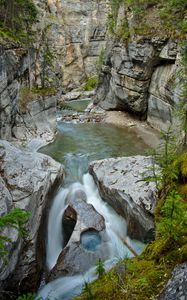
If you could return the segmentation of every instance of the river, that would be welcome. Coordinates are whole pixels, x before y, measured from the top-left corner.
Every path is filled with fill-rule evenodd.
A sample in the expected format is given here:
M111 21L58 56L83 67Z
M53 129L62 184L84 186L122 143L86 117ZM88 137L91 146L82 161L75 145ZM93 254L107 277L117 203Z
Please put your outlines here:
M98 251L98 258L102 257L102 252L108 252L104 263L106 271L113 266L118 260L127 256L130 257L134 255L131 252L124 244L122 240L127 240L130 245L137 253L141 252L144 246L140 241L132 240L126 235L126 221L121 217L105 202L101 198L92 177L88 172L88 166L90 161L111 157L126 156L140 154L145 154L147 147L141 139L127 129L121 128L113 125L98 123L74 124L60 121L58 124L58 133L54 142L43 148L39 151L52 157L56 160L64 164L66 176L63 185L54 199L49 215L47 232L46 253L46 263L48 270L52 269L56 263L58 257L63 248L63 240L62 219L64 211L67 205L68 194L72 191L76 193L77 186L84 191L86 198L86 202L92 204L97 211L105 218L106 233L109 238L108 242L104 244L99 236L94 234L86 235L82 243L83 247L87 247L88 254L92 251ZM59 278L42 287L38 293L37 299L62 300L68 300L79 294L85 282L90 282L96 278L96 269L95 264L89 266L87 271L83 274L78 274Z

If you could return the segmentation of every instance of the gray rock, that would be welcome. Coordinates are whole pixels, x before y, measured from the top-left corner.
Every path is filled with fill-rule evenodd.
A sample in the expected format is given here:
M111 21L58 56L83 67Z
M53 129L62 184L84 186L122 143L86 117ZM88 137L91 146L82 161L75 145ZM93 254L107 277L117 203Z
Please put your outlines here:
M125 44L115 41L107 41L104 61L98 87L94 99L94 104L106 110L123 110L128 111L141 117L148 120L151 126L161 129L164 129L172 123L171 112L178 103L180 99L180 80L176 80L176 75L180 68L178 52L181 52L176 42L168 41L159 37L149 39L143 39L131 41ZM119 12L117 26L127 17L125 13L125 8L121 5Z
M54 70L51 69L48 76L60 90L63 84L63 91L71 91L72 89L79 88L82 83L88 78L96 74L96 61L101 51L105 46L106 34L106 27L108 8L108 4L103 0L98 2L97 0L92 1L86 0L83 5L80 0L71 1L69 0L60 1L52 0L48 1L48 10L46 10L46 0L35 1L40 10L41 20L36 26L37 33L41 36L42 30L48 25L50 25L47 35L47 39L54 57ZM39 57L38 64L38 73L40 73L41 65L40 67L41 60ZM38 77L38 83L40 83L39 75Z
M172 276L170 280L168 282L164 290L158 298L160 300L186 300L187 298L187 263L182 263L184 264L177 265L172 272Z
M76 224L74 228L73 232L67 244L60 254L56 264L49 274L48 280L50 281L55 279L61 276L70 275L81 274L88 270L91 266L95 264L98 259L98 252L100 258L104 260L109 256L109 250L107 244L108 238L105 231L105 225L104 218L96 211L92 205L85 202L85 196L81 190L77 190L76 193L70 193L68 196L68 209L69 213L65 212L72 215L72 211L74 211L74 219L76 215ZM82 234L87 232L92 232L98 235L102 242L102 249L98 246L96 251L89 251L82 246L81 239Z
M62 165L45 155L21 150L6 141L1 141L0 144L3 149L4 153L1 160L0 171L0 200L1 214L9 212L11 208L18 207L31 213L31 216L27 225L26 226L28 234L25 240L20 239L16 230L11 228L6 230L4 233L12 239L12 243L8 245L9 254L8 257L9 263L8 265L1 261L0 270L1 288L18 289L36 288L38 283L42 266L40 260L38 262L39 252L36 253L36 246L39 236L39 230L48 199L51 189L56 189L57 182L63 179L63 170Z
M115 210L127 220L128 233L132 238L145 239L154 229L154 211L156 203L156 187L154 182L146 182L142 177L150 175L149 169L152 165L152 160L150 157L136 156L135 157L113 158L92 162L90 165L89 171L93 176L103 199L109 203Z

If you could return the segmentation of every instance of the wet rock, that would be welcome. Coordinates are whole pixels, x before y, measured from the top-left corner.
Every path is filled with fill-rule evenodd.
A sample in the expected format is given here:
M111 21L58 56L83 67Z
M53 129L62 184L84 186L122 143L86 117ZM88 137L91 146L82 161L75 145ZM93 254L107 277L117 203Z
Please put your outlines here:
M154 216L153 216L156 203L156 185L152 182L147 182L143 180L143 172L147 176L151 174L148 170L152 164L152 160L150 157L138 156L134 157L112 158L92 162L90 165L89 171L93 176L103 199L109 203L115 210L127 220L128 235L133 238L145 240L153 234L154 228Z
M72 234L76 224L77 220L77 214L73 207L69 206L65 209L62 221L63 235L64 242L63 246L65 247L67 244Z
M37 288L39 278L42 266L42 261L37 260L40 252L36 253L38 234L41 223L42 215L46 207L49 194L53 189L55 193L57 185L63 178L63 170L62 165L56 162L48 156L38 153L33 153L28 151L20 150L8 142L0 140L1 149L5 152L1 159L0 170L0 200L1 214L5 214L15 207L18 207L27 211L30 212L31 216L26 226L27 232L27 236L24 241L19 237L17 231L11 228L7 229L6 234L8 236L12 239L12 243L8 247L9 252L8 257L9 263L8 265L1 261L0 266L0 276L1 282L0 287L3 289L24 291L33 290Z
M94 265L98 259L98 257L105 259L108 257L109 252L107 244L108 239L106 235L104 218L96 211L92 205L85 202L80 199L69 199L68 211L75 211L77 218L75 227L71 236L66 246L62 251L59 256L56 265L50 272L48 279L50 281L55 279L61 276L79 274L83 273L89 269L91 265ZM86 232L93 232L99 235L100 241L104 250L101 250L100 243L97 244L94 251L88 249L82 245L81 240L81 236Z

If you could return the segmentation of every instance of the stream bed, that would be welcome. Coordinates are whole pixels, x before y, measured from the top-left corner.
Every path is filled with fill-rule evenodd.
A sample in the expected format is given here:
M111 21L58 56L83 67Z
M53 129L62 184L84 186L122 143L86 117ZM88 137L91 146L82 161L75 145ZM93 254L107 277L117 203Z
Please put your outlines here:
M63 248L63 241L62 218L67 205L68 194L76 191L77 184L86 195L84 201L92 205L98 213L104 217L106 229L107 242L103 243L100 235L93 233L86 234L82 236L80 242L85 251L90 255L95 252L97 259L102 258L102 253L105 253L103 261L106 270L110 269L118 260L127 256L132 257L133 255L129 249L124 245L123 240L127 240L129 244L138 254L143 250L144 244L139 241L131 240L127 235L126 221L121 217L105 202L101 198L91 175L87 173L89 162L95 160L112 157L129 156L140 154L144 155L148 149L144 142L131 132L126 129L107 124L97 123L75 124L72 123L58 122L58 133L54 142L41 149L39 151L52 157L65 165L65 180L61 188L53 201L48 220L46 251L46 264L49 271L55 266L57 259ZM97 278L95 265L97 261L96 259L94 264L90 264L85 272L71 276L62 277L52 281L40 289L38 293L37 299L62 300L69 300L80 293L85 282L89 282Z

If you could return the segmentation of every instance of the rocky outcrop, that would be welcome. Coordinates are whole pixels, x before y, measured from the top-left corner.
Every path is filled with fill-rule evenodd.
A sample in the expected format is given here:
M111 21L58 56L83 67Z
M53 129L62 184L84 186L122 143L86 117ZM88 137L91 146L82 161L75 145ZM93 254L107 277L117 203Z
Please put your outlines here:
M127 232L130 237L146 241L153 236L154 226L154 211L156 203L156 188L154 182L146 182L143 178L151 175L150 167L152 166L152 160L150 157L136 156L135 157L113 158L92 162L90 165L89 171L93 176L101 194L102 198L106 201L115 209L117 213L125 217L127 224Z
M44 242L44 236L39 238L39 231L46 206L55 192L63 177L63 170L62 165L56 162L52 159L42 154L21 150L6 141L0 141L0 156L1 160L0 167L0 204L1 210L0 214L3 215L10 211L15 206L30 212L30 219L26 226L27 232L27 237L23 241L18 235L17 231L11 228L7 229L5 233L13 241L8 246L8 265L1 261L0 268L0 285L1 289L6 289L16 291L34 291L37 287L42 267L42 262L43 252L41 256L40 250Z
M183 263L176 266L172 272L172 276L170 280L168 282L164 290L161 294L158 299L161 300L186 300L187 298L187 288L186 290L187 284L187 263Z
M61 1L57 0L52 0L48 1L44 0L40 1L36 0L35 1L40 12L41 20L39 24L35 26L38 34L43 32L47 29L45 41L48 45L53 55L53 69L49 70L48 77L51 82L58 83L59 88L62 87L64 92L77 88L88 78L96 74L96 67L95 65L98 57L105 45L106 25L108 6L105 0L99 1L79 0L73 1L65 0ZM43 35L41 33L38 41L38 47L42 48L41 40ZM39 56L38 75L40 72L40 63L42 60L42 55Z
M70 220L76 222L72 234L69 239L65 247L62 251L59 256L56 264L50 272L48 280L50 281L62 276L70 275L81 274L88 270L91 266L95 264L99 257L105 260L109 254L109 250L107 245L108 239L105 230L105 223L104 219L94 208L91 204L86 203L86 195L82 189L78 189L73 191L73 193L70 192L68 196L68 206L64 213L63 220L68 218ZM86 233L91 234L90 242L92 246L95 241L94 239L96 236L96 243L94 251L90 250L89 252L89 242L87 246L85 245L87 244L82 242L82 238ZM65 234L66 237L66 231Z
M179 50L177 44L173 42L167 42L167 39L152 38L129 42L125 44L116 41L108 43L104 64L103 66L99 84L94 103L107 110L126 110L145 119L147 118L149 123L153 126L159 128L164 128L171 123L171 111L173 106L178 103L179 97L179 85L176 81L175 75L178 69L177 54Z
M29 90L28 85L33 83L34 77L35 54L34 50L26 50L26 49L6 44L8 45L0 46L0 138L8 140L18 140L22 143L26 143L35 137L39 137L45 142L53 139L56 128L55 112L56 110L56 97L54 96L43 97L38 94L32 94Z

